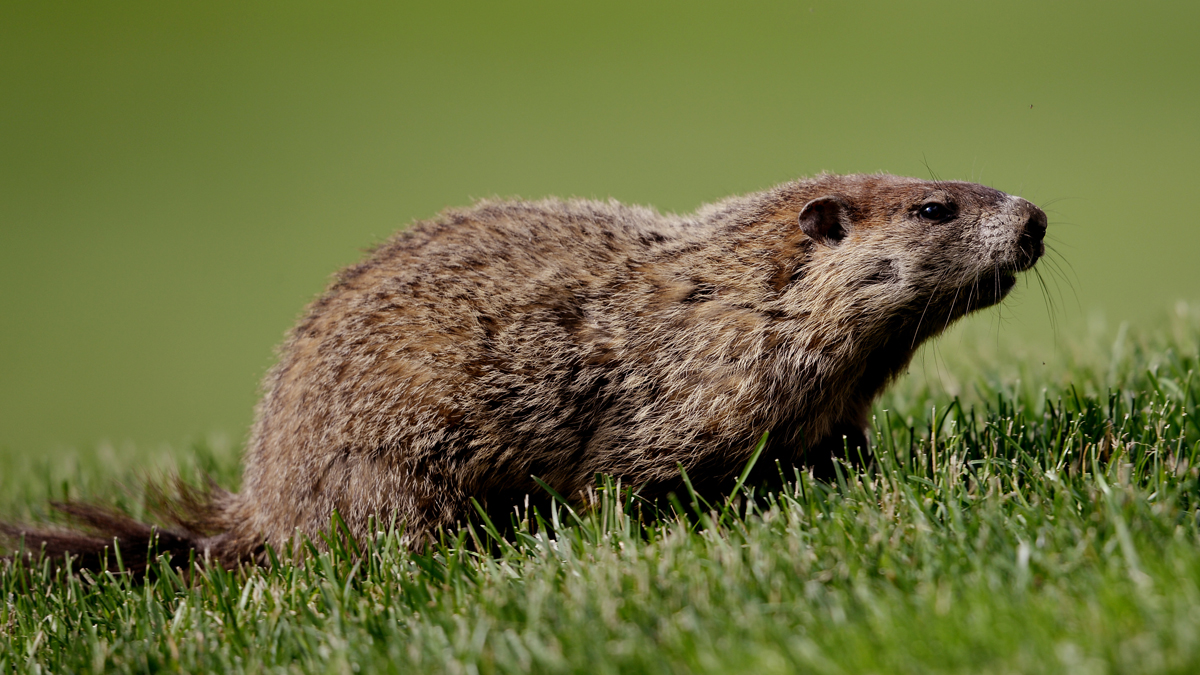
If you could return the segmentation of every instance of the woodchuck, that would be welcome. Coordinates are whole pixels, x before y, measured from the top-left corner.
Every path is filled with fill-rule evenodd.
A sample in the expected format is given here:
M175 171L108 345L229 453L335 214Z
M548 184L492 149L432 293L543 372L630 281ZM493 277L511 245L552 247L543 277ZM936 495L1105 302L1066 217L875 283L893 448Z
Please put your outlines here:
M917 346L965 314L1000 301L1043 253L1046 215L1029 201L972 183L922 180L882 175L824 175L704 206L691 215L667 215L648 208L591 200L485 201L417 223L372 251L363 262L341 271L291 332L267 377L249 443L240 493L186 490L163 503L170 527L158 529L159 549L197 549L227 564L262 557L265 543L284 551L302 534L319 542L335 508L355 538L366 535L369 517L402 523L415 546L469 519L473 497L491 513L505 514L531 495L545 494L532 475L576 501L605 473L653 498L680 487L680 466L698 485L727 490L764 432L769 432L766 462L822 468L843 444L865 448L868 407L884 386L907 366ZM124 552L144 547L153 530L116 513L81 504L61 505L97 536L5 525L8 535L25 535L27 549L92 556L117 536Z

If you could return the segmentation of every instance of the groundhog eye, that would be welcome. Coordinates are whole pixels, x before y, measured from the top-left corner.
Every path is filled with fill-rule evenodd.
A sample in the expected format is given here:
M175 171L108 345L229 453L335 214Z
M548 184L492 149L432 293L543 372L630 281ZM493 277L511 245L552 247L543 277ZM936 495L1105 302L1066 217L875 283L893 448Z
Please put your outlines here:
M923 205L918 210L918 215L924 220L932 222L939 222L949 219L955 215L955 209L951 206L944 204L934 202Z

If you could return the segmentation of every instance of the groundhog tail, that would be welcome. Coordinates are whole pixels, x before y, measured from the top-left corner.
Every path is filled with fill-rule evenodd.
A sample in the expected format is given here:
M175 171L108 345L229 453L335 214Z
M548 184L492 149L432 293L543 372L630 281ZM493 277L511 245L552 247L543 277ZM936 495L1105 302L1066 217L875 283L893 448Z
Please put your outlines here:
M143 523L109 507L73 501L50 503L54 508L65 516L69 524L64 527L37 527L0 522L0 537L8 541L10 554L8 560L19 554L31 562L47 559L52 566L62 566L70 556L72 569L121 572L142 576L165 555L172 567L187 567L191 558L228 567L235 565L244 557L228 549L221 514L221 503L227 501L228 493L211 483L204 489L193 488L176 479L171 495L159 485L146 485L147 508L156 518L169 524L163 526Z

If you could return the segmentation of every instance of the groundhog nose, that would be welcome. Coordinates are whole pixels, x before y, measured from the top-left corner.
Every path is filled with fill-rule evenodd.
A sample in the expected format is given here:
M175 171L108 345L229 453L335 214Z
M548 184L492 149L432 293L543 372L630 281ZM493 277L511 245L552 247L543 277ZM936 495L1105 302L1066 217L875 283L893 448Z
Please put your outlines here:
M1018 263L1020 269L1027 269L1033 266L1045 252L1044 238L1047 230L1047 219L1045 213L1039 208L1024 200L1019 200L1020 213L1026 217L1022 228L1018 235L1018 246L1021 253Z
M1031 205L1032 212L1026 221L1024 228L1027 235L1035 241L1042 241L1047 231L1047 218L1044 212L1040 209Z

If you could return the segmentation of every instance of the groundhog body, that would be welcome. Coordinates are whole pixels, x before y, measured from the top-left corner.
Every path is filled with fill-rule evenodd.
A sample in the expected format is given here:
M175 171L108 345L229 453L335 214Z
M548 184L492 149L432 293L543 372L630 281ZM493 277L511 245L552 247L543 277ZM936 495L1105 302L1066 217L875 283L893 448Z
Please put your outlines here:
M412 226L342 273L291 333L267 382L250 441L241 493L220 497L218 514L228 527L211 544L247 553L265 541L282 548L297 532L314 537L337 509L356 536L364 534L369 517L397 518L416 542L471 515L470 497L499 513L540 489L530 476L538 476L562 494L578 499L602 472L653 495L678 486L680 465L695 479L718 485L742 469L762 432L769 432L775 458L798 465L832 436L860 444L871 400L908 362L917 346L961 315L998 302L1041 253L1046 217L1031 203L982 186L877 175L823 176L706 206L691 216L676 216L608 201L483 202Z
M301 534L318 540L336 508L355 537L366 535L369 517L402 522L415 545L472 516L471 498L501 515L530 495L545 494L530 476L537 476L567 498L581 499L598 473L610 474L650 498L679 487L681 466L696 483L725 487L746 463L762 433L769 432L771 460L798 466L827 461L831 447L866 445L863 431L872 400L907 364L918 345L970 311L996 303L1012 288L1015 273L1033 266L1043 250L1046 216L1025 200L980 185L875 175L825 175L703 207L683 217L608 201L486 201L410 227L340 274L292 331L268 376L248 447L242 491L189 498L172 511L179 526L171 536L226 561L259 557L266 542L283 551ZM81 513L95 526L104 518Z

